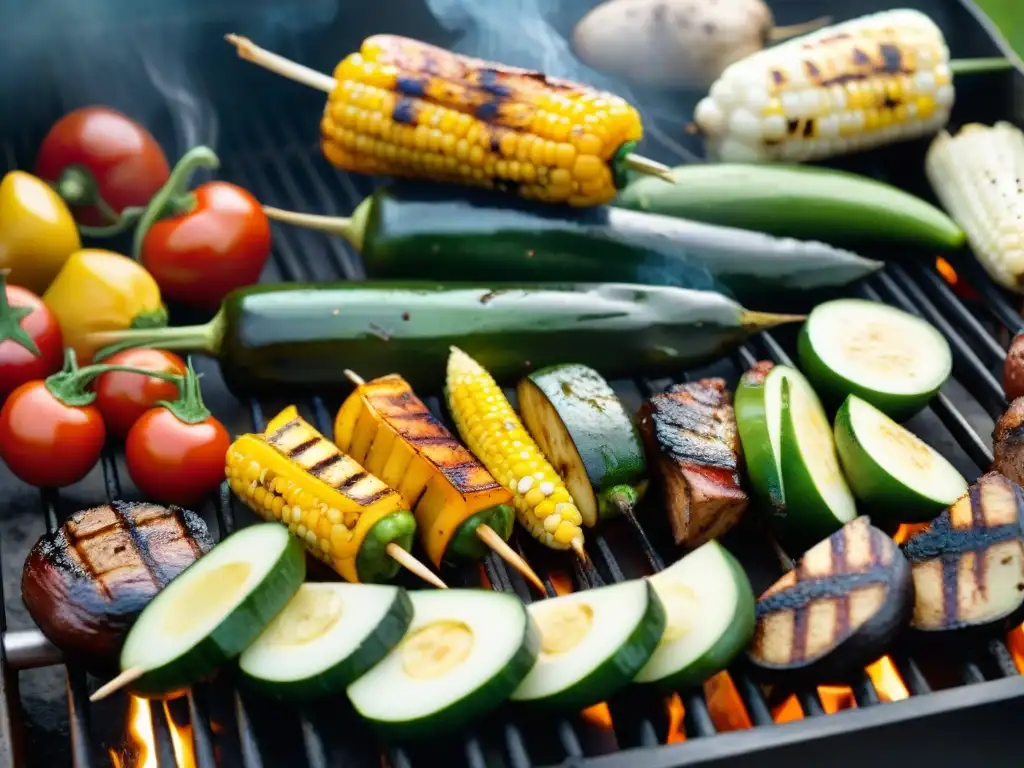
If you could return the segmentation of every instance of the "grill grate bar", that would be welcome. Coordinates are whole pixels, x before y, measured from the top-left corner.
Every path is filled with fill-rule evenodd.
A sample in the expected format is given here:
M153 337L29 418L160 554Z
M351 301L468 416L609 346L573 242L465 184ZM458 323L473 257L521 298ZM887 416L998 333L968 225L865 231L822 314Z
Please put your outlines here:
M871 680L866 673L862 673L854 682L851 686L857 706L860 708L881 704L881 700Z
M90 768L94 763L92 748L92 741L89 734L89 704L87 694L85 671L78 667L69 667L66 676L66 692L68 704L69 732L73 764L74 768Z
M176 757L170 731L166 706L156 699L150 702L150 717L154 742L154 750L157 765L172 768L177 764Z
M1019 310L1012 305L1003 290L992 281L973 257L966 257L955 258L947 256L953 263L958 274L964 276L969 281L970 285L982 298L981 305L996 321L1014 335L1024 329L1024 321Z
M774 721L771 712L760 687L754 683L747 673L741 670L730 671L730 675L742 701L753 726L771 725Z
M208 708L206 703L208 691L206 685L200 685L190 692L187 698L189 718L191 729L193 750L196 764L196 768L216 768L216 763L212 731L209 726L210 720Z
M825 711L818 693L815 688L802 690L795 693L805 717L814 717L824 715Z
M301 729L302 737L309 768L327 768L328 764L328 759L324 745L313 723L306 717L301 717Z
M915 661L908 656L901 654L893 654L892 657L895 665L909 692L913 696L917 696L926 694L931 692L931 687Z
M246 768L263 768L263 762L246 707L240 694L235 690L232 695L234 712L241 752L242 765Z
M993 639L987 644L986 649L987 654L991 659L999 673L1003 677L1015 677L1020 674L1005 642L999 639Z
M963 683L968 685L972 684L985 682L985 677L979 665L974 660L969 660L962 663L960 671Z
M699 688L680 692L680 697L684 706L684 731L687 738L694 738L712 736L717 732L701 690Z

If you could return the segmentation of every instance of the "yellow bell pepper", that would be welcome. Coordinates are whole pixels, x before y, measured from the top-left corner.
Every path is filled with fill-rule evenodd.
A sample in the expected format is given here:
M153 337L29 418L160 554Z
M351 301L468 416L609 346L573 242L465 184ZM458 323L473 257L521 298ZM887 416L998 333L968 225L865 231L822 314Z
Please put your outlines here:
M98 349L86 341L88 334L104 331L161 327L167 324L167 316L156 281L139 263L127 257L110 251L95 249L82 249L71 255L42 298L57 318L62 331L65 345L74 349L80 362L87 363Z
M81 248L80 236L70 210L56 192L43 180L22 171L10 171L0 181L0 268L10 269L9 282L29 289L38 294L46 290L70 255Z

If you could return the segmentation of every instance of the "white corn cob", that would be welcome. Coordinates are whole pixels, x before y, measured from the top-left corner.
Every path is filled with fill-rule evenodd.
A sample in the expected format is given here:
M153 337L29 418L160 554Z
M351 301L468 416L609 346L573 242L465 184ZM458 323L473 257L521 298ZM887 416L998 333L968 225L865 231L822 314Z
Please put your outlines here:
M729 66L696 107L694 120L704 136L710 157L727 162L799 162L815 160L934 133L947 123L954 100L948 50L940 29L925 15L915 10L901 9L872 14L831 26L754 54Z
M990 126L966 124L955 137L944 131L933 141L926 155L926 172L933 190L950 216L961 226L976 257L993 279L1008 289L1024 293L1024 133L1006 121Z

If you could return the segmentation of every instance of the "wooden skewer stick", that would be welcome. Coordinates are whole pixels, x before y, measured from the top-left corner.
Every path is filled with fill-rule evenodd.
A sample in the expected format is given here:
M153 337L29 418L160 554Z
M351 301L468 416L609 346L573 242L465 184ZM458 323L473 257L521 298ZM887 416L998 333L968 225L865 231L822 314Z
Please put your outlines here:
M588 564L590 562L587 554L584 549L582 544L575 540L574 540L572 544L572 548L579 558L584 565Z
M116 692L126 686L139 679L147 671L139 667L132 667L122 672L95 691L90 697L90 702L95 702L105 698L111 694Z
M317 71L260 47L245 37L233 33L225 35L225 40L235 47L240 58L255 64L281 76L325 93L332 93L336 85L336 80L330 76ZM656 161L634 154L630 154L624 159L628 168L639 173L656 176L672 184L676 183L670 167Z
M414 556L394 542L390 542L386 547L385 552L402 566L422 579L440 589L448 589L447 585L435 574Z
M516 552L489 525L481 524L475 529L478 537L497 554L520 573L542 593L546 595L546 589L536 573L526 561ZM344 374L355 386L361 386L365 384L365 379L349 369L345 369Z
M812 32L822 28L832 23L832 17L826 15L804 22L787 26L773 27L768 34L768 38L769 42L780 42L794 37Z

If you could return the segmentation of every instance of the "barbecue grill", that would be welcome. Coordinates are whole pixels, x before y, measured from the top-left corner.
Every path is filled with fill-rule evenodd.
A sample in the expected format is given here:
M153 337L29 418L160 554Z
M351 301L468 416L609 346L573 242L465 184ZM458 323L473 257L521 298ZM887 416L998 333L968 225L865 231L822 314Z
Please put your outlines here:
M378 743L341 700L303 709L281 708L237 689L227 673L174 702L148 704L120 695L91 706L87 699L92 681L36 633L19 599L20 566L37 535L56 528L70 512L118 498L137 499L117 450L110 449L88 478L58 495L27 487L0 467L0 557L3 577L0 607L0 768L20 766L301 766L564 766L658 768L677 765L752 766L766 760L802 765L896 765L912 759L943 767L981 758L989 765L1019 765L1014 734L1024 712L1024 631L938 656L908 644L897 648L846 685L786 691L763 689L738 664L703 687L664 700L628 692L571 718L533 717L505 709L458 736L406 748ZM56 0L37 0L28 15L0 7L0 60L6 75L0 86L0 169L30 168L39 141L54 118L81 104L106 103L144 120L174 157L196 142L215 142L222 159L221 177L242 184L268 205L343 215L373 188L371 181L335 172L319 155L316 129L323 97L240 62L220 37L233 30L325 72L373 31L407 34L446 46L455 39L419 0L391 0L385 8L337 9L333 0L302 3L299 10L269 0L246 7L218 0L184 11L138 0L69 17ZM1019 302L996 288L972 262L952 255L913 261L894 253L865 253L890 260L889 267L852 293L922 315L946 335L953 349L956 375L911 426L972 481L992 462L990 432L1005 403L998 375L1008 340L1024 327ZM636 527L623 519L587 539L593 562L589 567L544 551L519 531L512 541L543 576L549 591L577 590L651 573L679 557L657 504L642 510ZM359 258L338 238L275 226L273 256L263 280L320 281L364 278ZM632 92L651 130L643 151L669 164L699 158L699 144L681 129L697 94L664 95ZM984 75L959 86L953 123L1021 118L1024 73ZM267 416L292 400L285 391L278 398L240 403L227 393L213 363L199 359L207 405L236 433L263 429ZM955 57L999 55L998 49L966 5L952 0L905 2L930 14L943 29ZM928 195L921 173L924 142L845 159L841 165ZM679 372L679 380L719 374L732 384L756 358L788 362L794 350L792 331L763 335L707 370ZM756 591L779 575L778 558L752 518L723 542L745 563ZM534 597L523 579L492 554L481 566L443 572L447 584L512 591L526 602ZM202 513L220 538L256 519L224 489ZM305 416L328 436L338 400L327 397L298 402ZM778 23L793 23L822 13L822 3L774 0ZM616 381L615 387L632 410L669 380ZM563 38L591 1L559 3L554 26ZM500 7L515 27L515 14L557 7L543 0L495 3L461 4ZM888 3L850 0L830 10L838 20L883 9ZM171 307L175 324L205 319ZM436 396L427 404L445 418Z

